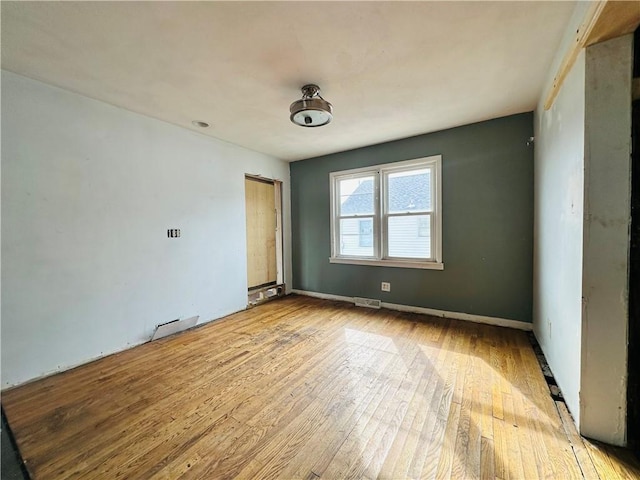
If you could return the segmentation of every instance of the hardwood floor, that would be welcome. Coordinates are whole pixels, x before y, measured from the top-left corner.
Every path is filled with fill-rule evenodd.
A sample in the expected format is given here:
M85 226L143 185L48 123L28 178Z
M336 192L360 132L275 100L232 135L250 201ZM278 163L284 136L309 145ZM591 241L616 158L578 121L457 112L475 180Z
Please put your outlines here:
M597 478L597 464L588 447L578 448L578 434L567 432L524 332L414 314L358 308L344 303L289 296L173 337L166 338L3 393L2 403L28 469L34 479L75 478L125 479L176 478L213 479L236 478L364 479L445 478L556 479ZM635 470L605 465L622 475Z

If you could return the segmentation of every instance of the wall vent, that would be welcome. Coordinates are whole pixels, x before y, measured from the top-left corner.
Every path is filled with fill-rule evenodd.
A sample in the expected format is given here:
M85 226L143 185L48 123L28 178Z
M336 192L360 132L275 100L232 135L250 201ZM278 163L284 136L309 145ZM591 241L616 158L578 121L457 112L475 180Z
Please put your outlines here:
M188 329L194 327L197 323L199 316L195 316L185 319L178 319L158 325L151 340L156 340Z
M370 299L366 298L354 297L354 301L356 306L366 307L371 308L380 309L381 307L381 301L377 299Z

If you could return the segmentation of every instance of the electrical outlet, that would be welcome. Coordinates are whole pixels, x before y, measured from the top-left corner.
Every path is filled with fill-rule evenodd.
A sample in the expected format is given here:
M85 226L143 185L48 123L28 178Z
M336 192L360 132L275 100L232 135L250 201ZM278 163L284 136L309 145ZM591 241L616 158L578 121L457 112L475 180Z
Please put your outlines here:
M381 290L386 292L390 292L391 288L391 286L390 282L382 282L381 285Z

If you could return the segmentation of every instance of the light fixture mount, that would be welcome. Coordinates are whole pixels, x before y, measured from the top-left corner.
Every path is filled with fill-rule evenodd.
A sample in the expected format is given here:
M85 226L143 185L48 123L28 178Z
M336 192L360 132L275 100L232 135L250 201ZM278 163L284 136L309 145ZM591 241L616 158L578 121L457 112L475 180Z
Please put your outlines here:
M297 125L305 127L317 127L330 123L333 117L332 112L332 105L321 97L320 92L320 88L314 84L308 84L302 87L302 98L292 103L290 107L290 120Z

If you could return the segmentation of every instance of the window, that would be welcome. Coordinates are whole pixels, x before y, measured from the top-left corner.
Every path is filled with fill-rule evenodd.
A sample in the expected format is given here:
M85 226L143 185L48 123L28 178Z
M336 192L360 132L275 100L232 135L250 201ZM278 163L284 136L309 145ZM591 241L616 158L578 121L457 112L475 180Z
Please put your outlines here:
M441 156L418 159L365 168L331 173L332 249L331 262L417 268L443 269L441 254L441 227L442 223L440 182Z

